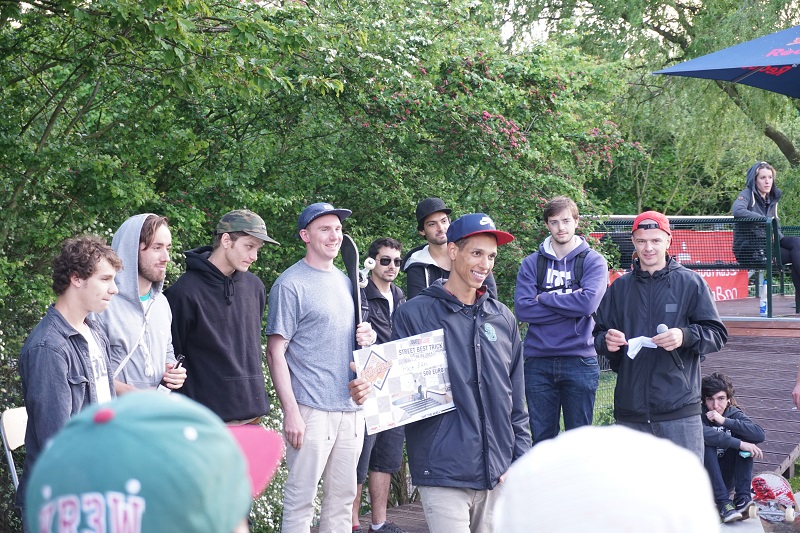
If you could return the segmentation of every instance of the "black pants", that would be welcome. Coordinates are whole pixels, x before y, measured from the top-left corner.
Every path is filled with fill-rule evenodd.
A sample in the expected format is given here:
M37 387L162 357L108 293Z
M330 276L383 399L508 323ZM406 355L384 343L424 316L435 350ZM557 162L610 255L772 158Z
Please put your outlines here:
M791 277L796 291L800 290L800 237L783 237L780 241L780 247L781 263L784 264L791 262Z

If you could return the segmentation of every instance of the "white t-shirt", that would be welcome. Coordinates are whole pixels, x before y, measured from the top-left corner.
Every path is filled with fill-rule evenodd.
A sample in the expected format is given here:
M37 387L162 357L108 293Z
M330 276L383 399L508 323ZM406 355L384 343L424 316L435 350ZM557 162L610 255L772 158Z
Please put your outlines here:
M95 385L98 401L100 404L111 401L111 394L108 376L108 370L107 363L100 349L99 343L97 341L94 333L90 330L89 335L83 334L88 344L90 359L92 367L92 371L95 381Z
M393 315L394 307L394 303L393 296L391 290L387 292L381 292L382 296L383 296L388 300L389 304L389 316Z

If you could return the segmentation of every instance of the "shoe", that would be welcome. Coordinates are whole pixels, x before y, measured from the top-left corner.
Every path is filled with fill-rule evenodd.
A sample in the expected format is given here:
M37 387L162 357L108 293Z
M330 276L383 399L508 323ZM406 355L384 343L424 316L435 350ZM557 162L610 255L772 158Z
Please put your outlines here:
M743 518L749 518L750 509L754 506L754 501L748 497L744 497L736 500L735 505L736 510L742 514Z
M379 529L372 529L370 526L369 530L370 532L389 533L406 533L404 530L392 522L387 520Z
M733 503L729 502L722 505L720 509L720 516L723 523L727 523L743 519L742 518L742 514L734 507Z
M736 505L736 510L741 512L745 509L748 509L753 506L753 499L744 495L742 498L737 498L735 505Z

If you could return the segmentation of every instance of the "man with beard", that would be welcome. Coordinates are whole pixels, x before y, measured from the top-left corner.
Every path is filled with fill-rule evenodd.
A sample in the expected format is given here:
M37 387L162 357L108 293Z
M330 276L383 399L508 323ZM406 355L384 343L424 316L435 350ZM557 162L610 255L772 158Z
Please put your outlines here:
M386 512L392 474L400 469L403 456L404 428L401 426L371 435L365 435L363 446L357 469L358 488L353 508L353 532L361 531L358 518L363 484L368 477L372 523L369 531L392 533L405 533L397 525L386 520ZM369 321L377 335L377 343L384 343L390 341L394 314L405 300L402 290L393 283L398 274L401 263L401 242L391 238L381 238L374 241L368 249L368 256L375 260L375 266L371 273L367 287L362 292L362 299L367 298L369 309Z
M430 286L437 280L446 281L450 275L451 263L447 250L447 231L449 227L451 209L447 207L442 199L433 197L424 199L418 203L416 208L417 230L420 236L424 237L427 243L410 250L402 261L402 270L406 275L407 298L412 299L424 289ZM493 297L497 298L497 289L493 274L489 274L486 283L489 293Z
M550 234L535 252L524 259L518 273L515 297L515 312L518 320L529 323L524 344L526 395L534 444L554 437L559 433L562 410L565 430L591 425L596 392L599 378L599 367L592 334L594 323L592 316L605 293L608 277L607 261L598 253L590 249L585 239L575 235L579 217L578 207L571 198L560 196L549 201L544 208L543 219Z
M156 388L163 379L169 389L178 389L183 385L186 375L185 369L176 365L171 336L172 313L163 292L163 288L172 240L166 217L145 213L128 218L116 232L111 245L123 262L123 270L116 275L115 281L120 295L112 300L107 310L98 316L111 345L110 359L117 395L134 390Z

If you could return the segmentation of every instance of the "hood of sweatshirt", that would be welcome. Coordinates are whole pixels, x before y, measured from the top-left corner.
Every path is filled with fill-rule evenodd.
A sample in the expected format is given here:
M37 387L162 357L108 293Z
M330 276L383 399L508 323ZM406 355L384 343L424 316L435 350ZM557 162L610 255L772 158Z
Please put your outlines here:
M466 307L470 307L470 305L462 302L454 295L444 288L443 280L436 280L428 287L421 292L420 295L424 295L441 300L445 301L448 308L454 312ZM474 306L475 305L482 305L489 297L488 289L478 293Z
M540 245L538 252L545 256L548 260L565 263L573 259L585 249L590 248L584 237L576 235L572 238L576 243L575 247L563 257L559 259L557 257L552 244L552 236L548 236Z
M756 171L761 162L758 162L751 166L746 175L746 188L750 190L753 196L753 201L760 199L763 204L763 200L758 192L755 181L756 177ZM775 179L773 179L773 186L768 196L770 203L776 202L782 197L782 191L777 188L777 184Z
M138 271L138 264L139 242L142 227L147 217L153 213L144 213L128 218L120 227L114 235L112 241L112 247L123 262L123 269L116 274L115 281L120 293L115 298L122 298L139 304ZM151 289L153 296L163 291L164 280L158 282L154 282Z
M543 286L550 288L546 290L557 290L560 292L568 289L572 290L573 286L575 273L575 259L580 253L589 248L588 244L583 237L575 235L573 239L574 248L561 258L558 258L553 246L553 240L552 236L548 236L539 246L538 252L547 262L547 266L544 272L545 276Z
M429 245L425 244L417 247L409 251L403 259L403 264L401 271L405 272L409 268L416 264L427 265L433 265L439 267L429 252Z

